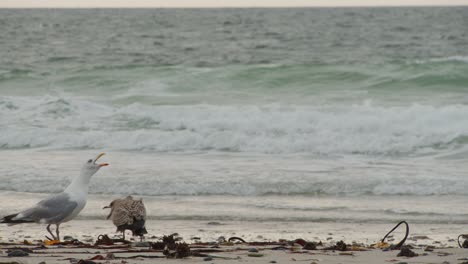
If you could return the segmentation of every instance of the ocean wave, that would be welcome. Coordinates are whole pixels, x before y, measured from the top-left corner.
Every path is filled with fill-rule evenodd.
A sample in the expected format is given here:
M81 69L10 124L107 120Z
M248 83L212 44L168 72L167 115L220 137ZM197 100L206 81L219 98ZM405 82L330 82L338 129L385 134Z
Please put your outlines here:
M459 55L457 56L450 56L446 57L434 58L423 60L419 60L415 61L415 63L420 64L426 64L436 62L459 62L468 63L468 56L463 55Z
M468 106L464 105L433 106L416 104L408 106L394 107L377 106L369 103L347 106L290 106L276 105L254 106L185 105L179 106L155 106L136 103L125 106L115 106L79 99L47 96L38 98L32 97L0 97L0 149L31 148L66 149L100 149L165 152L202 151L243 152L274 154L303 153L323 156L334 155L384 155L388 156L403 155L437 154L441 151L450 151L467 145L468 125L459 121L465 118Z
M240 196L302 196L309 197L334 196L398 196L402 195L415 196L433 196L456 195L465 196L468 182L463 175L439 178L423 173L416 175L410 171L403 173L396 169L391 170L382 175L369 169L362 171L362 175L358 175L354 172L350 172L345 175L336 172L317 175L313 173L302 172L294 173L287 173L257 172L231 169L202 171L189 167L182 171L172 169L162 172L146 164L143 172L132 168L126 169L121 167L111 175L94 177L90 189L90 193L108 195L123 195L166 196L174 195L181 196L211 196L215 195ZM70 181L63 177L63 170L55 170L43 168L15 169L4 168L0 177L0 190L22 192L45 193L53 193L62 191ZM291 208L301 211L329 211L341 208L323 206L319 208L308 206ZM290 204L287 207L257 204L253 204L254 207L279 210L287 208L291 209ZM179 160L172 160L175 167Z

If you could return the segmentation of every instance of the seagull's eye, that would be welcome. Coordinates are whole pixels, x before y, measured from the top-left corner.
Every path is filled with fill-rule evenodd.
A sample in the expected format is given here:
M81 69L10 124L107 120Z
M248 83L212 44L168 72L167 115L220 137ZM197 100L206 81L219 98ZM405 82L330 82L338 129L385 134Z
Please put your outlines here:
M88 163L91 163L92 161L92 159L88 160Z

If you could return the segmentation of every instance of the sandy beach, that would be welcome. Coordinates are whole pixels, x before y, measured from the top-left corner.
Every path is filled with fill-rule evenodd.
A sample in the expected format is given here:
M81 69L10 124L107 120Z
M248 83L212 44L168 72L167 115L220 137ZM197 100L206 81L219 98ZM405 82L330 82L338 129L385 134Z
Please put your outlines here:
M129 245L118 243L111 245L94 245L100 234L108 234L110 238L119 238L109 220L76 220L62 226L63 235L70 241L75 239L83 244L67 242L63 245L51 245L43 246L45 231L44 226L31 224L11 227L0 226L2 249L0 262L38 263L43 261L47 263L74 263L80 260L90 260L100 263L178 263L182 262L235 263L291 263L295 262L316 263L461 263L468 260L468 250L458 248L456 239L463 229L461 225L410 225L410 234L405 244L419 256L410 258L397 256L400 250L390 251L372 248L393 226L386 224L368 224L364 225L332 223L294 223L280 222L272 223L250 222L228 222L174 221L149 221L147 226L149 233L142 243L138 238L132 238ZM177 261L166 257L161 249L152 249L151 245L160 242L163 235L169 235L176 232L181 240L189 245L192 255ZM305 250L297 243L293 243L297 238L316 243L322 242L315 250ZM404 227L389 238L388 242L395 244L404 236ZM22 257L11 257L7 255L18 248L27 250L29 255ZM348 244L345 251L325 249L336 245L340 240ZM223 242L223 238L227 240L231 237L239 237L246 240L246 244L239 241ZM24 240L28 241L33 245L25 245Z
M239 262L246 263L291 263L295 262L318 263L464 263L468 258L468 253L465 249L453 248L436 248L427 253L423 248L412 249L420 256L412 257L397 257L399 251L383 251L379 249L369 249L365 251L343 251L317 250L294 250L287 246L283 249L275 250L275 246L261 246L245 244L221 245L213 249L214 245L206 245L190 244L191 252L210 251L200 256L191 256L176 260L165 257L161 250L153 250L143 247L122 247L114 248L110 246L105 247L81 246L47 246L46 248L31 246L16 245L2 246L3 250L1 258L1 262L38 263L43 261L47 263L75 263L81 260L92 260L98 263L152 263L156 261L162 263L198 262L225 263ZM8 253L19 249L18 247L31 249L29 256L19 257L7 257ZM252 250L259 253L250 253Z
M223 251L218 253L208 254L212 257L190 257L182 259L166 259L161 252L138 248L124 249L88 248L80 248L66 247L58 248L54 246L46 249L31 249L35 252L26 257L5 257L6 253L2 253L1 261L4 263L11 263L15 262L24 263L39 263L43 261L47 263L75 263L81 260L88 260L94 258L93 262L100 263L206 263L318 263L329 263L333 264L344 263L449 263L464 263L468 258L467 250L452 248L437 249L432 252L425 252L419 249L413 250L422 256L410 258L404 257L397 257L397 251L390 251L372 250L356 252L337 252L320 250L299 252L292 252L289 250L273 250L268 247L254 247L246 245L235 245L233 246L220 246L218 250ZM255 248L260 252L254 255L248 252L250 248ZM200 248L192 244L193 250L200 249ZM103 259L96 256L103 256ZM111 257L109 253L113 254Z

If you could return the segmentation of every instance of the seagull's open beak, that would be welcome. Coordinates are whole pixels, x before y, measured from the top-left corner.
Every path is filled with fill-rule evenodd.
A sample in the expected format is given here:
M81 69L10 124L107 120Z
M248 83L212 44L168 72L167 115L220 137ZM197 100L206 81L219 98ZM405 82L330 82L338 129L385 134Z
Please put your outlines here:
M98 155L94 161L95 164L96 162L96 161L104 155L106 154L104 153L102 153ZM97 164L102 167L104 166L108 166L110 164L106 163L101 163L103 164Z
M105 206L101 209L105 209L112 208L110 206Z

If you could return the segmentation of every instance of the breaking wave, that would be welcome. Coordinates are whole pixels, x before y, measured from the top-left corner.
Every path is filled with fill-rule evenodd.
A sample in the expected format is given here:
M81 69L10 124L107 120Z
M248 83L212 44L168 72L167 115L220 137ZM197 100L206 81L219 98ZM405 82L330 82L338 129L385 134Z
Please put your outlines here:
M147 105L136 103L121 107L102 104L81 99L48 97L0 97L0 149L33 148L66 149L100 149L166 152L201 151L244 152L275 154L302 153L318 155L415 155L432 153L459 148L467 145L468 125L464 120L468 111L467 105L432 106L415 104L407 106L382 106L374 105L370 102L348 106L293 106L275 105L253 106L186 105L176 106Z

